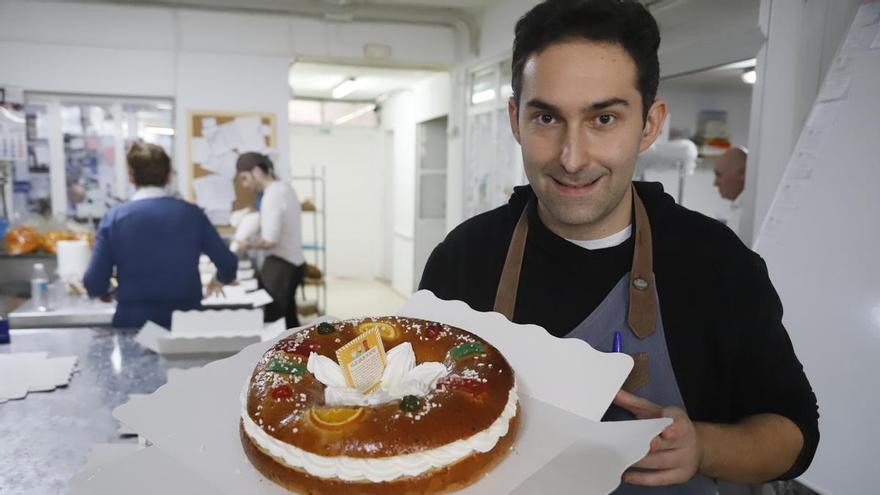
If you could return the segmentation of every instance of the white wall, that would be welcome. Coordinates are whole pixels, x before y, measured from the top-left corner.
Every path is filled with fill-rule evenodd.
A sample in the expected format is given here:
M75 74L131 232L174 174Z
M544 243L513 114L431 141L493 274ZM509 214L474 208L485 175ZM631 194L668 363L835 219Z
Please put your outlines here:
M390 64L446 66L455 65L456 34L450 27L366 22L335 22L282 15L235 14L167 7L116 6L81 3L0 0L0 83L21 87L27 91L105 95L174 97L177 129L175 159L178 166L187 162L186 115L191 110L271 112L276 115L278 150L288 150L287 102L289 98L287 68L294 57L362 61L365 43L382 43L391 46ZM185 194L190 190L188 171L180 170L180 190ZM281 153L276 167L283 175L289 169L287 153Z
M439 74L419 83L410 91L403 92L383 103L381 111L381 123L384 130L393 132L392 156L393 170L392 179L393 201L393 230L391 280L393 289L405 295L411 294L414 289L414 241L416 154L416 125L420 122L447 115L450 107L450 80L448 74Z
M390 166L386 157L385 132L379 129L335 128L328 130L307 126L291 126L290 139L291 175L310 175L313 168L324 168L326 183L326 237L327 275L334 277L374 279L382 276L382 258L385 251L391 249L390 240L383 236L385 219L391 215L385 203L386 196L392 193L390 184L385 181L387 170ZM294 185L301 200L312 196L308 182L296 181ZM315 242L311 237L311 213L304 215L304 243Z
M762 0L760 21L762 30L767 34L767 42L758 55L758 81L755 86L751 120L750 156L743 210L742 229L746 234L746 242L750 244L752 235L757 235L777 188L792 150L814 101L821 81L855 13L860 0L817 0L809 2L794 2L783 0Z

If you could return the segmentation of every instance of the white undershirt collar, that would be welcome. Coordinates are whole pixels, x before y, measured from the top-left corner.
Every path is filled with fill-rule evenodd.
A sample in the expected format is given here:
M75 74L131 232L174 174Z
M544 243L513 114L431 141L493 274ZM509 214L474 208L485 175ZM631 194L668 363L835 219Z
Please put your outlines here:
M586 249L591 250L603 249L617 246L629 239L632 233L632 223L622 230L609 236L603 238L592 240L581 240L565 239L572 243Z
M167 196L167 194L164 188L156 186L145 186L137 189L133 196L131 197L131 201L136 201L140 200L149 199L159 198Z

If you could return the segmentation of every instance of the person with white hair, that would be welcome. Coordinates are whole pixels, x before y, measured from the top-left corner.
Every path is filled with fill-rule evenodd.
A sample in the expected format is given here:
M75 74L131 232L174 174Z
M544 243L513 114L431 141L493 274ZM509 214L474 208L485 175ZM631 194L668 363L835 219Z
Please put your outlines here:
M742 147L732 147L723 154L715 161L714 170L715 177L714 186L718 188L720 195L725 199L730 201L728 212L719 220L724 223L741 238L741 218L742 214L741 199L745 183L745 179L747 156L747 150Z

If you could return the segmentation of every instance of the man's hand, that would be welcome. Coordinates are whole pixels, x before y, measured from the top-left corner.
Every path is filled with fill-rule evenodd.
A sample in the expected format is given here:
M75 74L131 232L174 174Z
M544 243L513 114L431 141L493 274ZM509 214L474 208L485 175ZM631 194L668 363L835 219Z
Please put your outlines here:
M656 437L652 440L649 453L633 466L653 471L636 471L628 470L623 477L624 482L636 485L655 486L678 484L687 482L698 472L703 454L695 425L680 407L662 407L648 400L622 390L614 398L614 404L631 412L639 419L668 417L673 419L673 423L668 426Z
M223 284L215 277L205 286L205 298L212 297L210 296L216 295L220 297L225 297L223 290Z

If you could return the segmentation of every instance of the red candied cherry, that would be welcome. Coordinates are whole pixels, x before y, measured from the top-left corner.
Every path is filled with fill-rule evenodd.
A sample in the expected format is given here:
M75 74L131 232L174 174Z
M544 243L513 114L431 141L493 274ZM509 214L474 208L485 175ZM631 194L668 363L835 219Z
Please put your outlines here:
M271 397L277 400L284 399L292 397L293 393L292 389L288 386L282 386L284 385L275 387L271 390Z
M311 339L305 339L298 342L294 339L285 339L280 341L274 346L274 350L279 351L306 356L308 356L310 352L317 352L321 347L319 343Z
M445 377L438 381L437 388L441 390L461 391L469 393L473 395L478 395L488 391L488 385L479 379L471 378L465 378L455 375Z
M439 336L443 329L441 325L437 324L431 324L426 330L426 336L430 339L435 339Z

